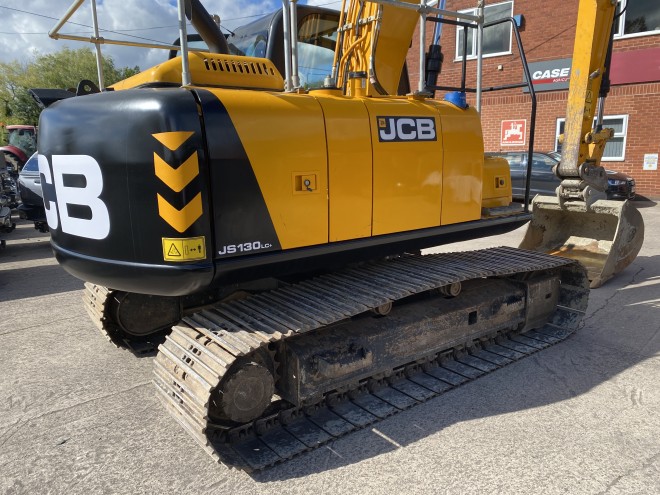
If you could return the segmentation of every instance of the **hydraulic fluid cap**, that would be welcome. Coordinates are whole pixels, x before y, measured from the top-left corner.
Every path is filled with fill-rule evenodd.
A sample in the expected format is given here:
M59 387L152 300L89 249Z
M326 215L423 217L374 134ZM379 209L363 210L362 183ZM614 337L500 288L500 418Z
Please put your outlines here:
M466 92L459 92L457 91L455 92L446 93L443 99L448 102L462 109L468 109L468 104L466 100Z
M366 79L367 77L367 72L365 71L357 71L353 72L349 72L348 77L348 79Z
M348 77L348 95L353 96L364 96L366 92L366 88L367 74L365 71L359 71L355 72L349 72Z

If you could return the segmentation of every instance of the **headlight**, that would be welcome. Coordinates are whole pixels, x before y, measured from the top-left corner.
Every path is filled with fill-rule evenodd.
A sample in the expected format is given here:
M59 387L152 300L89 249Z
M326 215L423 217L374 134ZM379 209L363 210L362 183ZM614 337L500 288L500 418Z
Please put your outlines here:
M623 180L613 179L608 179L608 184L614 186L625 185L627 181Z

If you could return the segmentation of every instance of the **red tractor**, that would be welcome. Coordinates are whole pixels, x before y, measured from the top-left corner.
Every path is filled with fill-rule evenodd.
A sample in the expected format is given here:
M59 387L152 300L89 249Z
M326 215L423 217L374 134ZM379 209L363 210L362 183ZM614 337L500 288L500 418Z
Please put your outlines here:
M7 145L0 147L0 150L4 155L7 167L11 174L15 176L19 173L23 165L36 150L37 138L37 127L28 125L6 125L5 128L7 132Z

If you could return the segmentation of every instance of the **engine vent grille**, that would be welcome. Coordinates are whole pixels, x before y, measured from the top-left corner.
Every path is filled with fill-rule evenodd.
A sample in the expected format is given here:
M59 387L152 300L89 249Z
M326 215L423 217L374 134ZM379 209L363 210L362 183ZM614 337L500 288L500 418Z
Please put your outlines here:
M272 76L276 74L273 69L263 62L256 61L228 60L208 58L204 58L204 62L205 66L208 71L222 72L226 72L238 74L257 75L268 75Z

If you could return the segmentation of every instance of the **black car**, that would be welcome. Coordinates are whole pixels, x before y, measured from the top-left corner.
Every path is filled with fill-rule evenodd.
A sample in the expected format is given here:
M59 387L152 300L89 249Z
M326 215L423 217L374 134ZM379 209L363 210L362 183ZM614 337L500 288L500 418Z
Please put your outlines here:
M552 151L547 153L541 152L533 152L532 175L530 187L530 197L540 194L545 195L555 195L560 181L553 172L553 168L559 161L561 157L560 153ZM514 152L490 152L485 154L489 156L497 156L505 158L509 162L511 175L512 193L514 199L524 199L525 191L525 183L528 153L524 151L516 151ZM610 170L606 170L608 182L607 193L607 199L633 199L635 195L635 180L622 173Z

